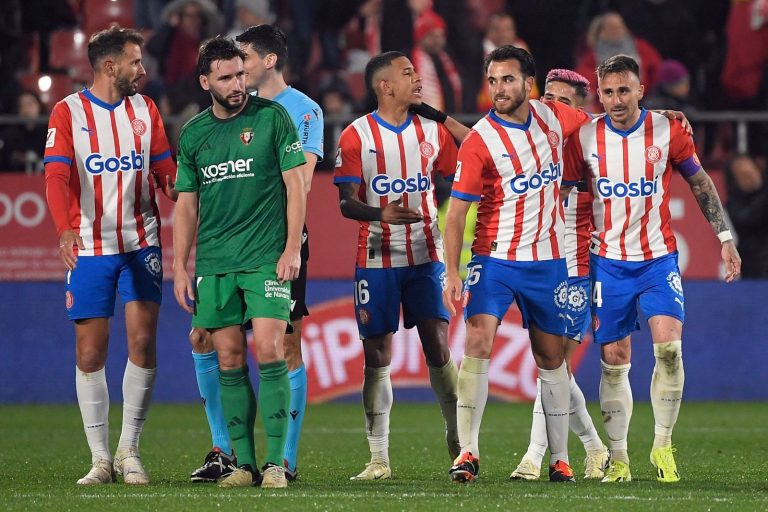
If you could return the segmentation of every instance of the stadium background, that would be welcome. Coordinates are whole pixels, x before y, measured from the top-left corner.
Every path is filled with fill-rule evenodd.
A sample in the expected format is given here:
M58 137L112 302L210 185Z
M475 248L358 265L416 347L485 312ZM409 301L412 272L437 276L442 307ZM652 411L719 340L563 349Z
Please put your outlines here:
M339 130L366 108L361 69L370 54L388 46L399 33L398 48L409 52L413 41L409 16L430 1L289 1L223 0L215 5L205 0L110 0L30 1L7 0L7 16L0 25L0 68L6 77L0 91L0 269L0 403L75 403L73 335L63 307L62 272L56 255L55 232L46 210L43 180L35 150L42 154L47 108L89 80L84 50L89 34L114 22L141 27L149 41L166 29L168 7L202 6L224 34L242 17L237 7L250 6L287 28L293 51L291 81L321 101L327 112L326 154L333 155ZM434 9L446 19L447 51L458 65L464 88L455 115L469 124L478 118L483 31L494 11L510 12L517 22L517 41L530 47L539 64L540 76L551 67L575 67L589 51L588 37L594 17L610 7L621 11L631 31L655 44L664 59L674 58L688 68L691 92L685 103L670 106L683 108L693 122L700 154L731 211L731 166L734 155L749 155L765 175L765 134L768 122L765 73L768 49L767 1L555 1L539 3L489 0L434 1ZM719 248L684 182L677 180L671 206L680 248L687 300L685 400L768 400L768 373L751 371L766 355L764 327L768 312L768 282L764 276L727 286L720 281ZM305 322L304 347L310 382L310 400L358 399L362 376L362 350L356 335L351 296L356 224L341 218L328 171L334 160L326 158L314 181L307 218L311 236L308 300L312 314ZM190 319L173 303L171 287L166 283L158 336L159 370L154 400L158 402L189 402L199 400L186 335ZM502 400L531 400L535 393L535 373L527 338L514 308L500 330L495 347L491 386L493 396ZM146 50L149 79L144 91L157 99L172 138L182 123L199 109L182 82L175 84L162 60ZM399 331L394 347L393 378L398 400L431 400L426 370L415 333ZM636 399L646 401L653 358L646 325L636 338L631 379ZM122 315L118 310L113 324L107 372L111 395L119 398L121 376L126 354ZM586 342L576 356L576 374L588 400L596 401L599 378L599 350ZM170 275L172 206L162 204L166 273ZM765 247L768 235L768 203L763 199L763 208L754 210L754 232ZM28 90L42 99L42 110L31 116L17 109L17 99ZM460 359L463 327L458 320L450 326L453 356ZM18 140L27 141L22 164L8 156ZM164 6L167 11L143 21L141 11ZM294 12L310 12L320 6L311 24ZM742 253L744 260L764 257L759 253ZM33 17L47 11L46 23Z

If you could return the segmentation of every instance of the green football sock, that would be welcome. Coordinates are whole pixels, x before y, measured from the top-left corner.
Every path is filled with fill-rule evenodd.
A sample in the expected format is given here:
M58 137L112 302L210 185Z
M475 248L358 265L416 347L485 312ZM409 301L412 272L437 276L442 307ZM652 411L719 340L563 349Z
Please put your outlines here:
M255 455L254 431L257 403L246 366L230 370L220 370L220 392L223 411L232 445L239 465L249 464L254 470L258 468Z
M281 360L271 363L259 364L260 381L258 397L258 407L267 437L267 449L266 462L283 466L283 455L288 425L288 419L287 412L289 408L290 392L287 365L285 360Z

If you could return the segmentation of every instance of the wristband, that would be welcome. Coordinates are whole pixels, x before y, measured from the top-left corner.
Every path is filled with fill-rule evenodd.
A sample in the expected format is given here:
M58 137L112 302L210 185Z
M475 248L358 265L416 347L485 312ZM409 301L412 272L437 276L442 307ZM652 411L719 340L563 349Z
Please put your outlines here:
M733 240L733 237L730 230L725 230L725 231L718 233L717 236L721 243L721 244L729 241Z

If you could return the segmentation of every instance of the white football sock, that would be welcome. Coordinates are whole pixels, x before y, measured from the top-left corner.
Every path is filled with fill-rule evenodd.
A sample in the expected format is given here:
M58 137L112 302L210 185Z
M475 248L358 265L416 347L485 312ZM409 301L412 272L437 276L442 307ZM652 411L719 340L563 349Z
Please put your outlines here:
M128 360L125 369L122 388L123 394L123 417L121 434L117 448L138 447L139 439L148 411L156 375L156 368L147 369L139 367Z
M389 463L388 450L388 442L390 419L390 414L393 402L393 394L390 376L390 366L378 368L365 367L364 372L363 395L363 402L366 419L366 430L369 447L372 456L371 461Z
M109 448L108 436L109 428L108 424L109 402L108 390L104 368L92 373L86 373L76 367L76 393L88 444L92 454L92 463L100 459L113 460Z
M462 453L470 452L479 459L479 434L482 418L488 395L488 371L491 359L480 359L465 355L461 363L458 376L457 424Z
M603 444L595 428L592 419L587 410L584 396L573 375L571 375L569 384L570 394L570 409L569 424L570 428L579 438L587 451L592 450L603 449Z
M568 430L570 397L569 380L566 363L564 361L558 369L550 370L539 368L539 377L541 381L541 402L545 414L548 443L550 450L550 466L558 460L568 463Z
M447 435L448 439L455 439L457 435L457 421L456 416L457 406L458 369L451 357L444 367L436 367L428 366L430 382L439 404L445 422Z
M547 449L548 445L546 425L546 420L541 402L541 380L537 377L537 395L534 403L531 427L530 440L528 448L524 458L528 458L539 467Z
M656 344L653 345L656 362L652 378L650 392L655 421L655 435L653 447L671 447L671 438L673 429L679 414L684 383L684 371L682 359L681 340Z
M604 425L609 441L612 459L628 463L627 441L628 431L633 409L633 399L628 374L632 364L618 365L610 365L601 360L602 369L599 395Z

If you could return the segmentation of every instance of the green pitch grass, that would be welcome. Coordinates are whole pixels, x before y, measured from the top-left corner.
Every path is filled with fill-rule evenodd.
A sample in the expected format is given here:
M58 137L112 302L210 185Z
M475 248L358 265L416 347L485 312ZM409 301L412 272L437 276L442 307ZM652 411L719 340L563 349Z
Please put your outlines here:
M450 483L447 473L450 462L445 447L438 408L433 404L395 404L391 423L391 460L395 477L392 481L352 482L348 478L361 470L370 457L363 430L363 412L358 404L333 404L310 407L307 413L299 463L300 478L286 490L264 492L259 488L220 490L214 485L189 483L188 473L199 465L209 449L209 437L201 406L156 404L152 407L141 445L143 457L153 483L145 487L130 487L121 483L88 487L75 486L75 481L87 471L90 460L77 406L0 406L0 510L136 511L141 510L181 511L290 510L296 512L320 510L373 511L547 510L558 511L736 510L741 511L768 510L768 406L758 403L685 403L675 434L677 459L683 480L677 484L656 483L648 458L653 436L652 414L649 404L636 404L629 440L633 479L632 483L608 485L579 478L575 485L511 481L507 479L527 446L531 405L488 404L481 433L482 469L478 483L462 486ZM571 459L574 470L582 476L584 451L578 440L571 436ZM119 438L120 408L114 406L110 415L112 449ZM592 407L593 418L598 418L597 409Z

